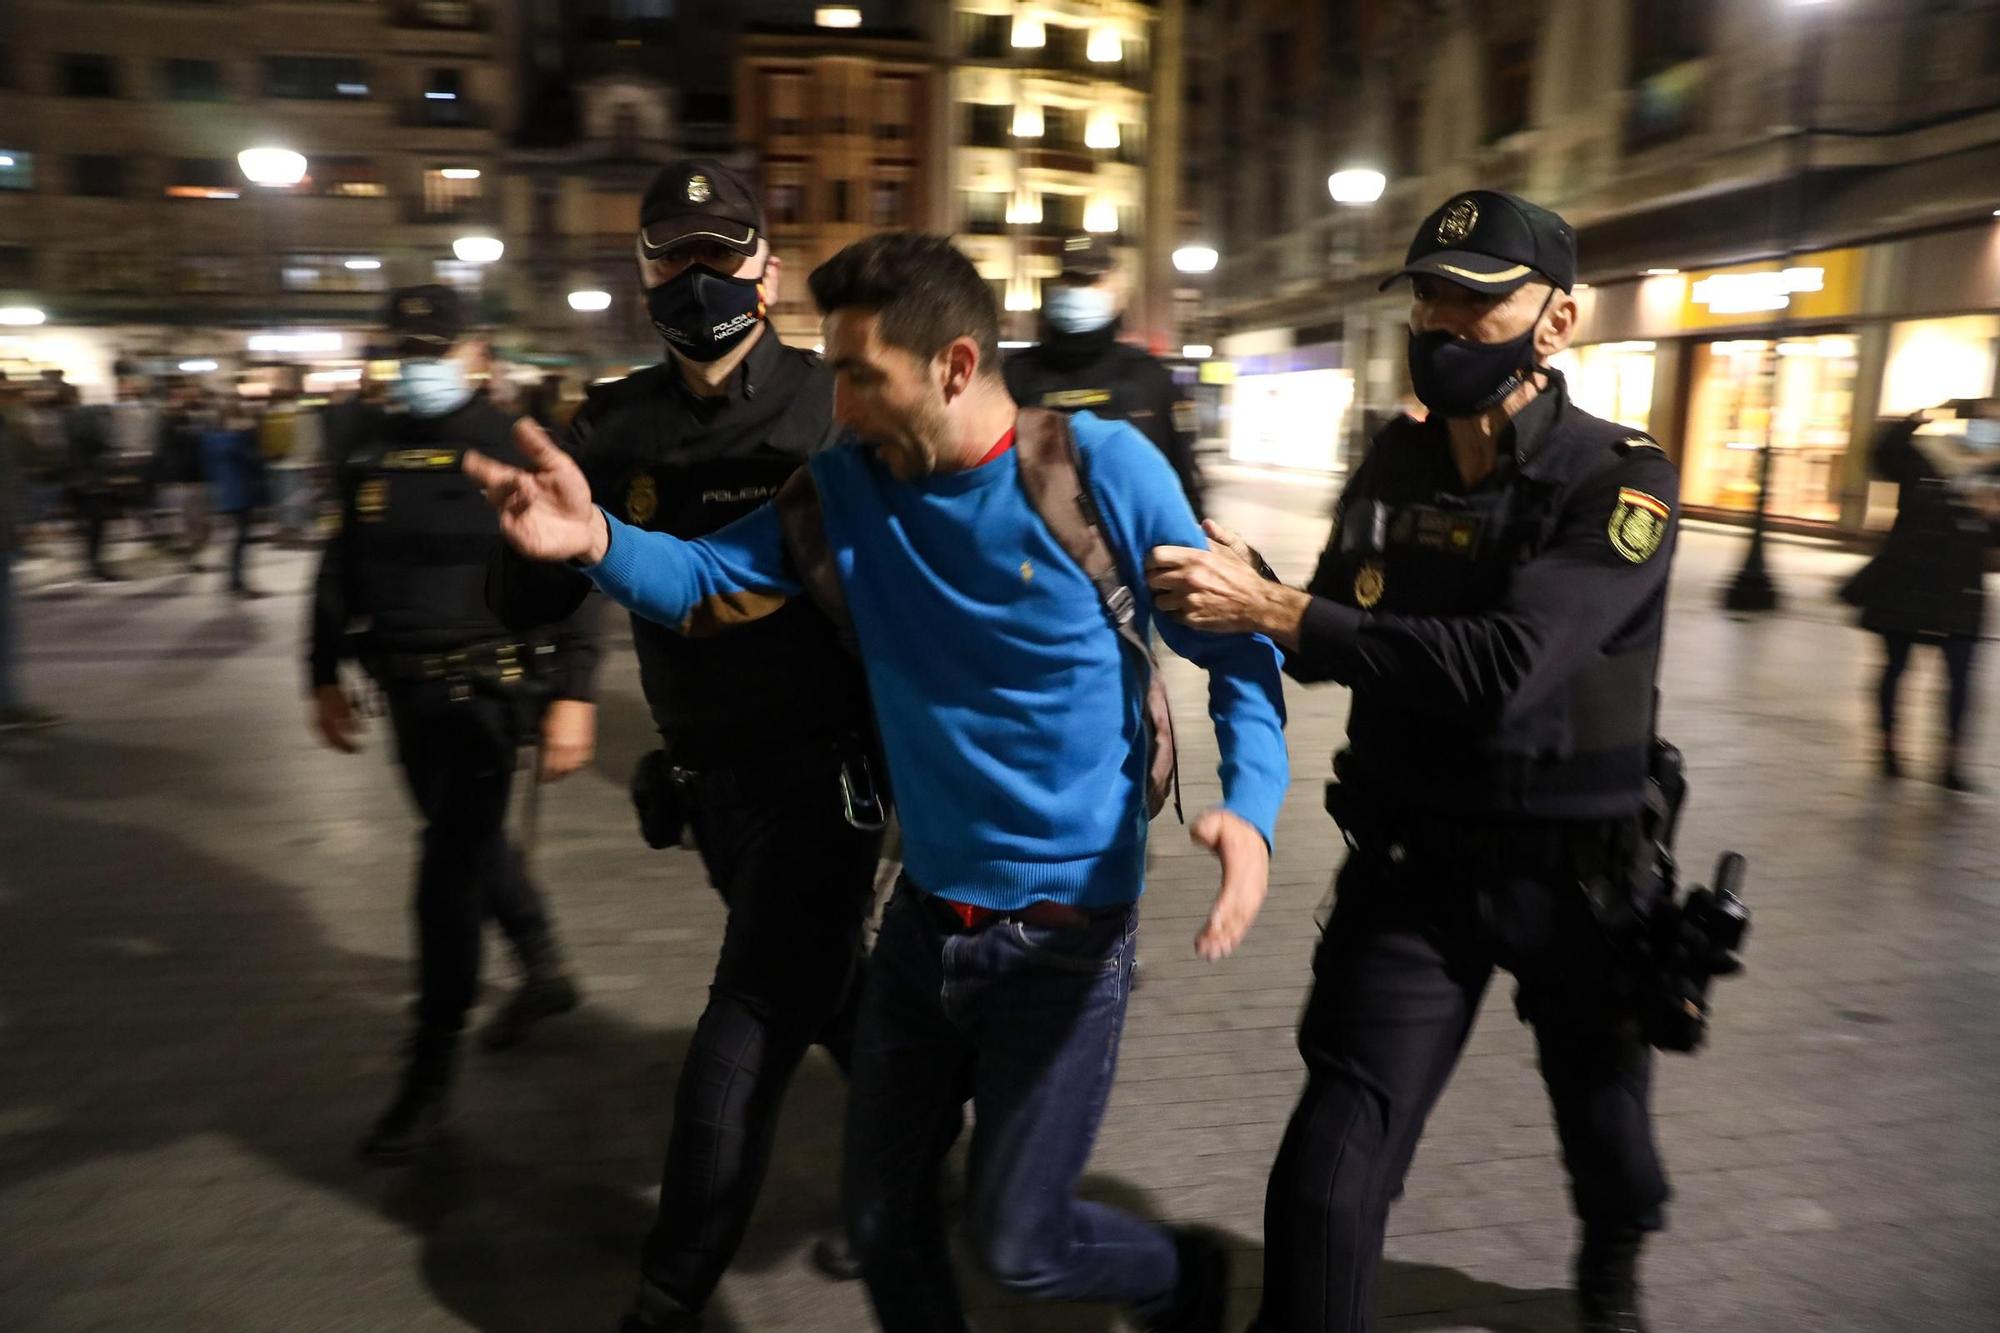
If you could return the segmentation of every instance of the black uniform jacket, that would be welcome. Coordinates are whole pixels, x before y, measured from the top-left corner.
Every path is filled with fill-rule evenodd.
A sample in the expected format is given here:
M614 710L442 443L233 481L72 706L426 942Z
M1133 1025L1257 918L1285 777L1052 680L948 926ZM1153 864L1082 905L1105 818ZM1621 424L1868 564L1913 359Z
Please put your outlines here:
M1198 518L1205 514L1203 487L1195 457L1196 427L1194 405L1173 381L1169 368L1140 348L1118 341L1119 321L1101 330L1076 335L1050 334L1043 342L1015 353L1005 363L1004 372L1009 391L1019 405L1072 412L1085 410L1103 418L1129 421L1144 433L1170 461Z
M832 375L815 354L783 346L767 328L719 398L692 394L675 363L664 363L594 390L571 425L565 444L588 476L595 501L625 522L692 540L715 531L767 502L805 459L833 442ZM696 769L733 766L871 727L863 669L808 599L798 598L776 613L712 637L691 638L635 615L632 628L646 698L674 763ZM495 563L489 594L501 616L512 624L565 614L590 592L589 580L573 570L526 561L508 550Z
M340 657L443 653L478 645L536 640L556 647L547 683L555 698L592 699L598 654L595 608L572 608L510 629L489 609L485 595L486 567L502 546L498 518L460 466L464 449L474 448L508 463L519 462L511 436L513 419L480 394L459 410L434 419L372 408L353 421L356 451L338 471L341 526L325 547L314 593L308 668L314 687L335 683Z
M1630 811L1643 799L1654 716L1653 700L1678 505L1678 470L1649 437L1589 415L1569 402L1561 375L1550 372L1547 388L1516 417L1501 439L1499 468L1475 487L1462 484L1442 421L1400 418L1384 429L1339 499L1332 533L1308 590L1314 595L1286 670L1301 681L1334 680L1353 689L1348 750L1338 765L1343 779L1363 799L1434 812L1592 819Z

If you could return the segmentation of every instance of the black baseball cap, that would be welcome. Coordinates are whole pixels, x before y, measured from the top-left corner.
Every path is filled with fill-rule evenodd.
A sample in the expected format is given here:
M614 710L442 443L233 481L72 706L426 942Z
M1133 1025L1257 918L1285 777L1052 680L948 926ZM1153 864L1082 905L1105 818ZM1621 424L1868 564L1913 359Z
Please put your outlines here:
M1486 294L1505 295L1538 276L1566 292L1574 288L1577 267L1575 232L1561 216L1513 195L1494 191L1475 190L1456 195L1430 214L1419 227L1406 254L1404 266L1380 285L1384 290L1403 277L1432 275Z
M463 335L467 328L464 305L457 291L442 284L423 284L398 289L391 294L384 317L386 330L397 344L416 344L439 351L446 349Z
M1094 280L1112 271L1116 263L1115 253L1108 239L1094 234L1085 233L1065 238L1059 260L1061 277L1082 277Z
M643 198L640 214L640 243L646 259L658 259L672 247L696 239L710 240L746 256L753 255L766 224L756 191L740 173L713 159L695 158L670 162L655 177Z

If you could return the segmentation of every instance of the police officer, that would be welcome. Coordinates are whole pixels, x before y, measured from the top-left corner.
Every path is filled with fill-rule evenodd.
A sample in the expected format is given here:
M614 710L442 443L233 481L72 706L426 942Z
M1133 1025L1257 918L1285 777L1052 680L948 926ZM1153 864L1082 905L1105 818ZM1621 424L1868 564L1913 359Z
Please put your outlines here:
M858 661L805 598L717 638L686 638L636 615L631 622L643 686L665 748L644 764L634 791L655 846L673 842L684 819L729 914L709 1000L680 1074L657 1219L643 1247L641 1292L624 1328L692 1330L742 1239L770 1157L783 1093L809 1046L822 1043L844 1069L859 990L862 932L871 903L884 814L866 685ZM590 479L595 500L621 520L688 539L703 536L760 507L808 456L833 442L832 377L815 354L783 346L765 319L783 277L751 184L715 161L685 160L662 169L643 198L637 251L647 310L668 347L668 360L592 392L569 429L567 446ZM589 591L583 575L510 556L499 567L498 595L510 618L560 614ZM852 1277L840 1241L826 1240L817 1253L822 1266Z
M356 656L384 693L402 767L425 824L416 894L419 993L402 1082L391 1104L359 1145L364 1156L384 1162L405 1161L436 1137L446 1120L458 1038L478 992L483 920L496 919L518 959L522 982L486 1029L485 1042L496 1049L518 1043L533 1023L577 1006L578 989L562 967L546 908L505 828L518 746L539 740L541 781L561 778L589 761L596 731L592 688L598 648L585 618L510 633L486 607L483 582L499 524L458 465L465 448L511 451L511 422L473 382L486 369L484 344L468 337L460 300L450 288L430 284L398 291L391 298L386 323L401 362L393 410L374 412L340 478L342 527L326 547L315 586L308 663L317 732L329 746L352 753L360 725L338 672L341 659Z
M1593 1333L1638 1331L1637 1256L1668 1195L1649 1124L1651 1057L1624 993L1619 950L1597 913L1631 890L1652 737L1653 701L1677 506L1677 470L1650 438L1579 410L1547 360L1570 343L1576 324L1574 234L1561 217L1510 195L1475 190L1450 199L1422 223L1399 274L1412 282L1408 368L1429 418L1391 423L1349 482L1311 584L1303 592L1260 578L1239 538L1217 553L1161 549L1149 573L1159 605L1206 629L1262 629L1281 644L1299 681L1335 680L1353 690L1348 736L1327 801L1351 848L1314 966L1316 983L1298 1034L1310 1077L1269 1178L1262 1333L1371 1330L1387 1212L1497 966L1514 973L1518 1014L1533 1027L1583 1235L1576 1274L1585 1327Z
M1043 293L1041 342L1010 357L1005 366L1006 383L1016 403L1071 412L1083 410L1108 419L1128 420L1152 440L1172 464L1197 518L1204 514L1203 485L1195 457L1196 405L1174 384L1170 369L1146 351L1118 340L1123 326L1113 250L1103 237L1082 234L1064 241L1059 277Z

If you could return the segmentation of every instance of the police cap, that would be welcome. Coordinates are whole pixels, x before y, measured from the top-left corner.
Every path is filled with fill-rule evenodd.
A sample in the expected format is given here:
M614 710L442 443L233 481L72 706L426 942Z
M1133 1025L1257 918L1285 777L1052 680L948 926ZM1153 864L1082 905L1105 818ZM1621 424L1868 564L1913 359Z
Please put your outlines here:
M646 259L659 259L672 247L697 240L714 242L746 256L754 255L765 224L757 193L741 174L713 159L691 158L668 163L654 178L642 200L640 216L640 243Z
M1065 238L1059 258L1060 276L1083 278L1093 282L1115 268L1116 259L1111 244L1106 238L1094 234L1084 233Z
M1567 292L1575 286L1577 262L1575 232L1561 216L1511 194L1477 189L1454 196L1423 220L1408 249L1403 267L1380 284L1385 290L1400 278L1424 275L1438 277L1482 293L1504 296L1537 276Z
M432 350L433 354L448 347L462 336L467 327L463 302L455 289L439 284L424 284L398 289L391 294L384 317L384 325L396 344L415 344Z

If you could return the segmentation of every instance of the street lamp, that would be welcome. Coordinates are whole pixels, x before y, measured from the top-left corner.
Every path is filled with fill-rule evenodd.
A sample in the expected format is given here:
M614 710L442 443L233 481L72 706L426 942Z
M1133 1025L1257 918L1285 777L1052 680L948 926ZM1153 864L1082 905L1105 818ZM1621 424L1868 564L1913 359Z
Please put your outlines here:
M1359 205L1372 204L1381 198L1386 187L1386 178L1382 172L1369 168L1356 167L1338 170L1328 177L1328 190L1334 202L1344 205Z
M610 293L602 290L577 290L569 293L567 299L571 310L583 313L601 312L609 308L612 299Z
M1172 262L1177 271L1184 274L1203 274L1211 272L1216 268L1219 260L1218 252L1212 247L1200 244L1190 244L1178 248L1172 255Z
M504 243L497 238L485 235L469 235L457 238L452 245L454 256L462 262L477 264L488 264L498 261L504 253Z
M1817 92L1816 73L1823 56L1824 24L1816 17L1826 0L1788 0L1792 6L1808 11L1802 18L1791 75L1791 120L1786 168L1777 186L1777 207L1774 211L1780 252L1779 271L1790 269L1798 249L1804 213L1804 195L1809 168L1810 134L1808 124ZM1742 567L1723 592L1722 603L1730 611L1772 611L1781 599L1768 570L1765 553L1771 459L1776 433L1781 366L1780 352L1792 300L1787 294L1777 311L1766 357L1767 400L1764 438L1758 454L1757 485L1749 546Z
M279 147L262 146L245 149L238 154L239 166L245 177L255 185L270 188L288 188L298 185L305 175L308 167L307 158L295 151Z
M39 308L23 306L0 307L0 326L21 327L37 326L46 322L46 313Z

